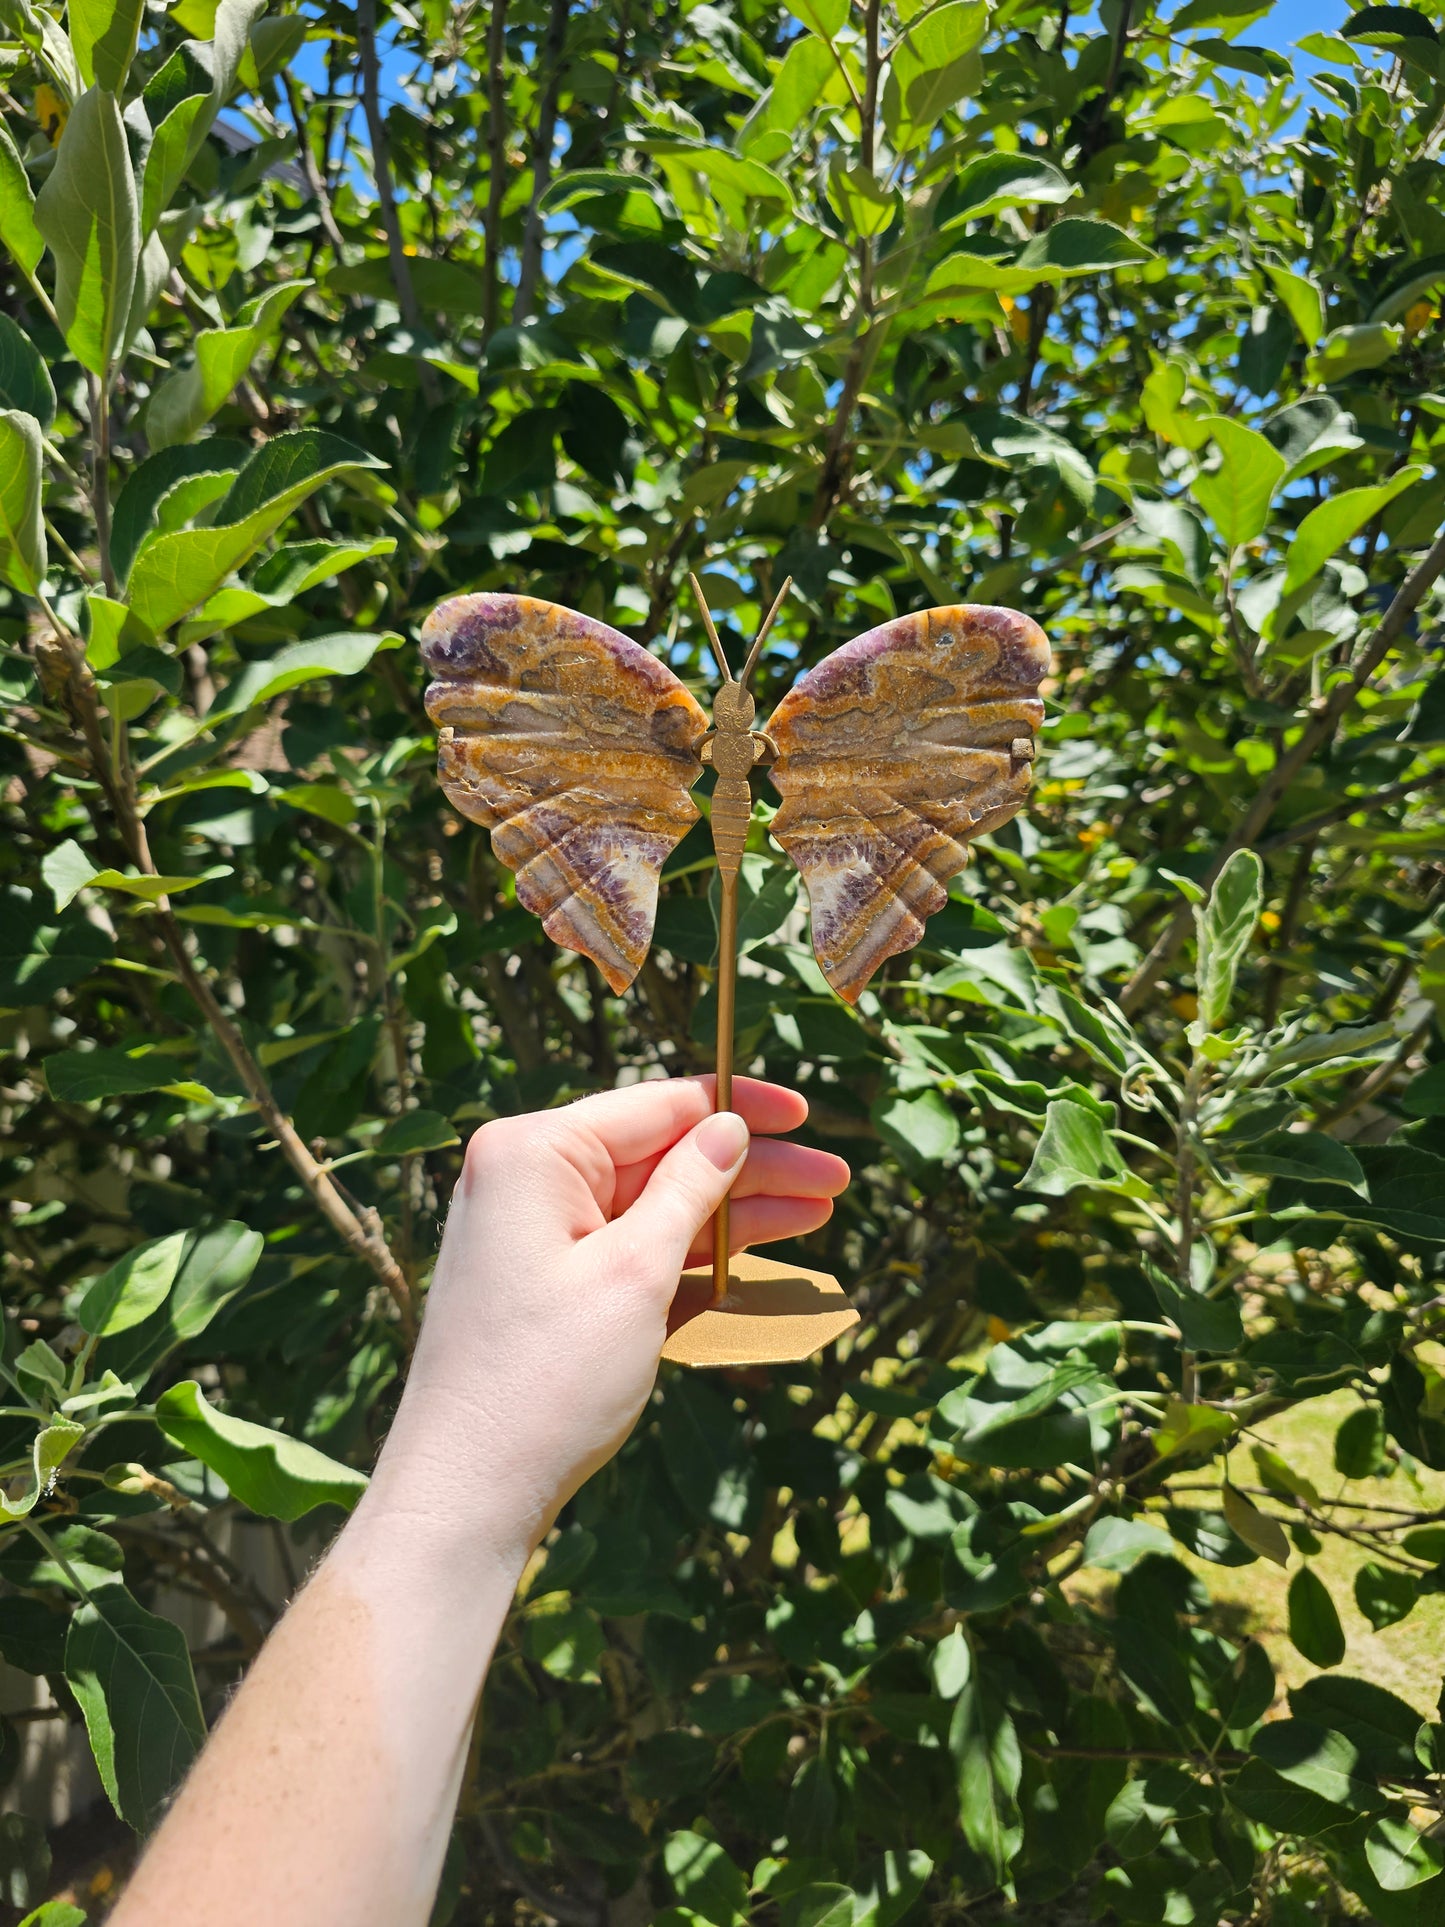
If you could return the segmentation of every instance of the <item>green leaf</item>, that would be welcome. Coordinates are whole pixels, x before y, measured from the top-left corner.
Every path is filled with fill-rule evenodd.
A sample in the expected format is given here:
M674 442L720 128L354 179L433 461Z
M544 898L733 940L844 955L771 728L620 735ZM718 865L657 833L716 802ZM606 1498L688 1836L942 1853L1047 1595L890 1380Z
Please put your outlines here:
M1299 1718L1267 1722L1257 1731L1252 1744L1254 1754L1292 1784L1334 1804L1358 1812L1377 1811L1386 1804L1373 1775L1365 1766L1354 1744L1345 1734ZM1294 1582L1308 1572L1306 1567Z
M1272 499L1286 472L1286 461L1263 435L1226 416L1206 416L1203 422L1220 453L1219 466L1196 477L1191 491L1215 526L1224 543L1232 548L1252 541L1264 532Z
M1175 359L1156 360L1141 389L1141 405L1145 423L1162 439L1192 451L1202 447L1210 438L1208 419L1182 406L1188 386L1188 376L1185 368Z
M283 604L334 578L360 561L394 554L397 544L394 536L342 542L314 541L283 546L264 559L253 572L251 586L271 600Z
M230 873L229 866L216 866L196 876L158 876L124 873L110 868L98 870L92 865L81 846L72 839L68 839L46 854L40 866L42 877L54 893L57 911L64 911L82 887L110 888L153 903L163 895L173 895Z
M1339 31L1345 38L1383 47L1398 48L1414 41L1438 42L1438 31L1427 15L1414 8L1396 5L1372 5L1356 11Z
M56 259L55 305L66 342L82 365L97 376L104 376L120 343L130 309L140 250L139 210L123 120L115 94L93 86L74 104L66 123L55 162L36 199L36 224Z
M991 151L970 158L949 188L946 206L948 223L982 219L1009 206L1032 206L1064 203L1080 190L1048 162L1025 152L1008 153Z
M1334 1452L1335 1469L1346 1479L1360 1479L1379 1476L1387 1465L1385 1416L1380 1406L1368 1403L1348 1414L1341 1423L1335 1437Z
M407 1156L448 1147L460 1142L458 1134L445 1117L435 1111L415 1110L404 1114L388 1124L377 1140L374 1148L378 1156L389 1157Z
M1221 1353L1235 1350L1243 1340L1242 1316L1238 1300L1232 1292L1214 1299L1191 1287L1186 1289L1151 1259L1145 1256L1141 1264L1160 1308L1177 1326L1184 1346L1197 1351Z
M148 1318L117 1338L104 1340L99 1357L123 1379L140 1384L152 1369L181 1345L194 1341L249 1281L264 1247L260 1233L233 1219L187 1231L173 1284L165 1300Z
M854 231L865 236L878 236L889 228L898 210L897 197L878 182L871 170L858 166L848 166L840 156L835 156L829 172L828 197L843 223Z
M1445 1061L1429 1066L1410 1081L1400 1095L1400 1106L1407 1116L1414 1118L1438 1117L1445 1114Z
M153 451L191 441L237 386L259 350L273 338L288 307L314 283L298 280L270 289L245 305L230 328L202 331L195 339L193 364L169 376L153 392L145 416L147 438Z
M1281 1455L1262 1443L1256 1442L1251 1446L1251 1453L1262 1484L1274 1492L1298 1497L1314 1508L1320 1508L1323 1504L1320 1493L1312 1481Z
M11 895L0 900L0 1009L45 1003L54 992L82 980L112 955L112 944L105 934L77 913L51 921L44 919L35 901Z
M1020 1180L1020 1189L1059 1197L1080 1186L1144 1191L1144 1187L1129 1177L1126 1166L1097 1113L1069 1099L1061 1098L1050 1101L1043 1130L1029 1167Z
M1315 282L1290 270L1269 266L1266 270L1282 302L1295 324L1307 349L1313 349L1324 332L1325 308L1323 295Z
M322 1504L336 1504L350 1511L369 1483L363 1474L333 1460L310 1445L251 1422L220 1413L208 1404L196 1381L184 1381L167 1389L156 1402L156 1421L166 1436L218 1474L236 1499L260 1515L290 1522Z
M868 1864L856 1878L857 1903L851 1927L893 1927L908 1911L923 1889L933 1869L933 1862L927 1854L917 1850L898 1851L888 1850L879 1859Z
M1238 968L1256 928L1263 905L1263 866L1255 852L1240 850L1231 856L1212 887L1208 905L1195 912L1198 937L1197 976L1200 1023L1209 1031L1218 1031L1227 1019Z
M338 634L315 638L283 648L272 658L249 663L218 695L215 703L202 720L207 729L304 683L325 677L354 675L367 666L387 638L381 634Z
M939 1165L955 1153L961 1140L960 1119L940 1091L931 1087L913 1094L896 1093L880 1100L873 1110L874 1122L883 1138L904 1157L928 1165Z
M128 1329L149 1316L165 1299L176 1279L188 1234L176 1233L135 1246L92 1282L73 1315L84 1331L96 1337L106 1337Z
M1368 1767L1384 1776L1412 1778L1421 1764L1416 1748L1422 1724L1418 1712L1392 1692L1367 1680L1328 1674L1315 1676L1290 1691L1291 1710L1298 1716L1345 1735Z
M42 431L50 427L56 411L56 394L46 362L32 341L8 315L0 314L0 406L34 417Z
M1143 1519L1107 1515L1094 1521L1085 1538L1082 1550L1082 1564L1110 1571L1125 1571L1147 1555L1168 1552L1167 1536Z
M56 1101L82 1103L161 1090L191 1102L210 1102L211 1094L206 1088L183 1077L173 1056L147 1049L133 1055L124 1048L99 1048L88 1050L75 1049L51 1054L43 1062L47 1086Z
M1251 1500L1226 1481L1223 1487L1222 1504L1224 1515L1233 1531L1255 1552L1282 1567L1288 1566L1290 1554L1289 1542L1280 1523L1261 1511Z
M1242 1171L1258 1174L1289 1177L1303 1182L1343 1184L1364 1194L1366 1190L1365 1175L1357 1159L1347 1146L1320 1132L1281 1131L1269 1134L1236 1154L1236 1162Z
M1288 1627L1291 1641L1299 1652L1313 1664L1325 1668L1337 1666L1345 1656L1345 1639L1337 1611L1325 1585L1311 1567L1303 1566L1291 1582L1288 1597Z
M1309 1837L1327 1833L1351 1820L1350 1810L1273 1771L1262 1759L1249 1759L1230 1784L1230 1802L1238 1811L1275 1832Z
M1345 379L1354 374L1381 365L1393 356L1403 341L1405 332L1402 326L1380 321L1333 329L1306 362L1306 373L1310 380L1323 384Z
M899 148L916 145L944 112L977 86L982 75L977 51L987 26L988 12L980 0L945 0L945 4L922 10L896 39L883 97L884 122Z
M1346 490L1326 500L1304 517L1288 549L1282 595L1288 596L1313 578L1326 561L1405 489L1413 485L1423 472L1420 468L1404 468L1383 485Z
M65 1677L81 1708L102 1782L118 1814L140 1833L148 1832L205 1739L205 1726L185 1639L175 1625L144 1610L121 1584L98 1586L74 1614L66 1644Z
M1070 216L1060 219L1028 242L1017 258L1016 267L1026 270L1038 267L1045 270L1049 279L1059 280L1083 274L1116 270L1128 266L1144 264L1156 258L1153 252L1109 221Z
M43 1904L20 1922L19 1927L85 1927L87 1916L83 1910L65 1901L51 1901Z
M154 229L196 157L217 114L231 94L253 25L265 10L267 0L222 0L215 10L211 41L185 41L145 86L145 110L155 131L146 163L143 188L141 228L147 234Z
M992 1689L975 1671L958 1694L949 1731L949 1746L957 1776L960 1821L965 1838L998 1884L1004 1884L1024 1839L1017 1797L1022 1771L1022 1756L1013 1720Z
M960 252L948 257L931 272L923 294L923 311L944 320L957 311L955 303L983 289L1017 296L1041 284L1058 285L1075 276L1113 270L1153 260L1152 253L1111 223L1068 216L1028 242L1016 257Z
M847 21L849 9L848 0L797 0L796 4L788 0L788 11L812 33L827 41L834 40Z
M67 1418L55 1418L39 1429L32 1445L30 1471L20 1479L9 1479L0 1489L0 1517L11 1520L23 1518L31 1512L38 1501L49 1494L57 1470L73 1448L85 1435L85 1426Z
M1411 1572L1370 1561L1359 1567L1354 1580L1354 1597L1359 1610L1377 1632L1406 1618L1417 1604L1420 1595L1416 1579Z
M694 1914L717 1927L739 1927L748 1919L748 1882L721 1844L695 1832L685 1830L671 1833L663 1846L663 1865L681 1902Z
M229 488L229 477L243 465L249 451L242 442L215 438L190 447L172 447L149 457L134 470L115 503L111 536L112 565L119 583L126 583L136 554L153 530L179 527Z
M662 1407L658 1435L666 1463L667 1476L692 1518L730 1531L747 1533L755 1522L764 1500L756 1459L728 1402L696 1374L672 1381Z
M1237 1429L1237 1422L1230 1414L1211 1407L1188 1403L1171 1397L1166 1406L1165 1419L1152 1436L1157 1457L1163 1458L1182 1452L1194 1453L1211 1452Z
M29 413L10 409L0 411L0 578L25 594L35 595L44 582L47 566L47 552L41 505L42 471L42 445L40 424Z
M1389 1892L1408 1891L1436 1877L1445 1865L1445 1849L1440 1842L1417 1831L1406 1813L1384 1813L1373 1823L1365 1837L1365 1854L1371 1870L1382 1888Z
M121 91L135 51L144 10L144 0L68 0L68 18L70 37L81 79L87 87L95 86L117 94Z
M163 631L193 610L258 548L302 502L328 481L381 468L386 465L340 439L318 429L302 428L275 436L246 461L220 505L211 526L158 535L141 551L130 573L129 600L138 618L153 632Z
M1173 1506L1166 1509L1165 1516L1171 1535L1197 1558L1222 1567L1237 1567L1254 1563L1259 1556L1255 1549L1237 1534L1223 1512L1205 1508Z
M0 120L0 240L24 275L31 280L44 252L45 241L36 224L34 194L22 160L4 123Z

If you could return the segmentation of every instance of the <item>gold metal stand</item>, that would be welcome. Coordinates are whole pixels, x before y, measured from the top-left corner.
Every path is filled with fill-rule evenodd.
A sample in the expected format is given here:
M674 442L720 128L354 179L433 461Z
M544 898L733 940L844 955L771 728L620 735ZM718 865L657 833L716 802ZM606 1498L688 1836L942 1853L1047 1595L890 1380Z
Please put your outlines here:
M859 1320L834 1277L745 1253L733 1258L730 1251L730 1197L724 1197L715 1215L712 1272L690 1271L681 1279L662 1356L687 1365L735 1366L799 1361L830 1343ZM700 756L717 771L710 814L720 887L716 1046L716 1111L731 1110L738 955L738 880L751 817L753 768L773 754L771 740L752 727L756 707L747 683L792 580L785 581L753 645L740 677L734 678L696 577L691 579L716 661L725 676L714 701L712 730L703 743Z

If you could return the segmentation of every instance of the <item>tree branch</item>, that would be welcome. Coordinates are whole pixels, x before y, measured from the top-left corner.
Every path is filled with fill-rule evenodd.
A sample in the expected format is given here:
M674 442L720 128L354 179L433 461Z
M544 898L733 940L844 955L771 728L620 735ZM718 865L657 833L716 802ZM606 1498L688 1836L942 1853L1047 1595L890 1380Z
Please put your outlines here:
M1352 672L1312 707L1312 715L1292 750L1284 752L1261 786L1242 821L1219 848L1200 884L1206 890L1217 878L1230 856L1240 849L1253 848L1278 803L1298 773L1330 737L1385 658L1428 591L1445 569L1445 537L1443 533L1404 581ZM1181 904L1118 998L1126 1013L1135 1010L1176 953L1193 924L1192 906Z
M414 337L422 333L423 323L401 229L390 171L389 143L379 95L379 69L376 42L376 0L358 0L356 19L362 83L362 103L372 151L372 168L388 248L389 264L403 318ZM421 388L428 405L434 407L437 397L435 377L424 361L417 361Z
M298 86L289 72L283 69L281 76L296 132L298 165L308 190L317 207L320 224L339 266L344 263L344 242L336 221L330 195L315 160Z
M1326 811L1321 812L1255 845L1259 854L1264 855L1297 842L1312 840L1321 832L1358 814L1385 807L1410 795L1445 783L1445 764L1366 796L1348 799Z
M484 222L484 332L488 340L497 328L500 308L500 220L505 188L506 117L505 56L506 0L493 0L489 17L487 41L488 84L488 142L489 164L488 190Z
M541 270L543 227L541 204L551 178L562 75L569 0L552 0L544 50L547 78L540 106L533 148L533 184L523 237L518 285L513 305L513 325L520 325L532 312Z
M347 1247L375 1273L395 1301L408 1349L416 1337L416 1315L411 1289L387 1243L379 1214L374 1209L354 1210L306 1146L277 1101L264 1074L237 1027L194 962L166 895L155 899L155 925L178 976L220 1043L247 1093L312 1200ZM56 625L68 672L68 687L89 752L92 769L115 819L124 846L140 873L157 875L129 769L112 761L100 720L95 681L75 638Z

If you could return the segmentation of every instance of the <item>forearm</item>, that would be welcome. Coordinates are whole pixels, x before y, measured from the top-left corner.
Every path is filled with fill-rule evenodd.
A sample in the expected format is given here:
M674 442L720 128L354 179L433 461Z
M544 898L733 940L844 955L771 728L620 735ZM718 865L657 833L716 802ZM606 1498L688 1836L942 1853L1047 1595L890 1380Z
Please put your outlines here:
M114 1917L114 1927L159 1927L187 1917L197 1894L205 1894L208 1927L412 1927L428 1919L460 1785L476 1701L526 1555L525 1536L507 1529L463 1531L419 1518L370 1493L316 1574L278 1625L150 1847Z

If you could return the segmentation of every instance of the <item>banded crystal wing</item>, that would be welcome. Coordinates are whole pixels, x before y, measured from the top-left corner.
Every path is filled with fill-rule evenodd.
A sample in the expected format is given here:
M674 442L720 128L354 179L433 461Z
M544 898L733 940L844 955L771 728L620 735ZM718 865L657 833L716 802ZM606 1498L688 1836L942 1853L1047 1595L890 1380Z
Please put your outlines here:
M966 863L968 841L1007 822L1025 801L1042 707L1036 692L1051 663L1047 639L1032 619L1001 607L957 605L901 617L844 645L799 680L766 726L778 753L770 775L783 800L771 830L808 885L815 954L827 980L852 1004L884 960L913 946L947 898L946 883Z
M639 645L602 623L542 600L481 593L446 601L429 616L422 630L422 654L435 679L426 691L426 710L439 730L439 781L456 810L491 831L493 851L516 873L518 898L556 942L591 957L616 993L635 978L651 943L662 865L700 813L688 792L702 770L697 749L708 725L703 710L668 668Z

